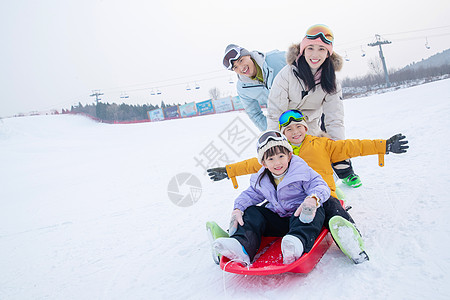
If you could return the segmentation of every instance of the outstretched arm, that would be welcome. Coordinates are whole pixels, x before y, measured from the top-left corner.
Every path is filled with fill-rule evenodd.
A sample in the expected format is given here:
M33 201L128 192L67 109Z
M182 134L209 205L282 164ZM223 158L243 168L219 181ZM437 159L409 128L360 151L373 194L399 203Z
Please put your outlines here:
M209 176L211 180L215 181L219 181L227 178L232 179L234 187L237 188L238 186L235 176L247 175L250 174L257 173L261 167L256 157L251 159L248 159L237 163L226 165L226 167L221 167L209 169L207 171Z
M350 139L335 141L327 139L326 144L327 153L329 154L331 162L337 162L355 157L362 156L379 154L380 155L384 155L386 152L386 140L379 139L373 140L368 140Z

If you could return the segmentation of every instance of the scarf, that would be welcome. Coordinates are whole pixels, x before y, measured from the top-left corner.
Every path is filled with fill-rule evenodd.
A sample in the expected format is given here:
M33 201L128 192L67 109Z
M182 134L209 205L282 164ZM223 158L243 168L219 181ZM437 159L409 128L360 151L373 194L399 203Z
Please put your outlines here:
M259 81L260 82L264 82L263 73L262 75L262 70L253 58L251 58L255 66L256 66L257 72L256 76L251 78L252 80L256 80L255 79Z
M298 145L292 144L291 145L293 149L293 155L295 155L299 156L299 152L301 147L303 143L303 142ZM305 137L306 139L306 135L305 133Z
M321 80L322 68L320 68L314 75L315 84L317 85L320 84Z

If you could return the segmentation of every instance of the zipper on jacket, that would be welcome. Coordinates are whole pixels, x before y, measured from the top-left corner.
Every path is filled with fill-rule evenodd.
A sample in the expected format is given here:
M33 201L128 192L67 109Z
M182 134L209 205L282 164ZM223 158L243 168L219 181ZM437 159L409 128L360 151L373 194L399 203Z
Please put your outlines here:
M268 83L269 77L271 71L270 70L268 66L268 72L266 74L266 78L265 82L263 82L266 88L269 89L268 87Z
M265 86L261 84L259 85L246 86L242 86L242 88L248 88L261 87L265 87Z

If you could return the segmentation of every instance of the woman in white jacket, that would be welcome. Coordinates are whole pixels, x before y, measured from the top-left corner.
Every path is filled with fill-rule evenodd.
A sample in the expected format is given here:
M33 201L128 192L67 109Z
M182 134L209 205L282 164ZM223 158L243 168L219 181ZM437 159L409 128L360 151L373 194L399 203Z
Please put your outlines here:
M309 28L301 43L292 45L289 49L286 56L287 64L278 74L274 80L268 100L268 129L278 129L278 118L284 112L291 109L301 110L304 115L311 135L319 136L323 130L334 140L340 140L345 139L344 112L341 86L336 80L335 72L342 68L343 60L339 55L333 52L333 45L334 37L332 32L326 25L314 25ZM346 184L353 187L362 186L359 177L354 172L349 159L332 165L338 177Z

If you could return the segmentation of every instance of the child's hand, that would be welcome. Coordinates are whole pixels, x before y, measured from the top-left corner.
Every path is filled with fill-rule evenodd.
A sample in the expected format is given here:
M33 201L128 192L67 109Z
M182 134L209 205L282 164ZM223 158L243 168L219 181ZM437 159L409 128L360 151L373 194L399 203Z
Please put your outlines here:
M207 170L208 174L209 175L211 180L215 181L219 181L226 178L229 179L227 172L225 167L219 167L215 168L212 168Z
M299 220L303 223L311 223L313 220L315 216L317 208L317 199L308 196L305 199L294 214L294 216L299 216ZM299 214L295 215L295 213Z
M295 217L298 217L301 213L302 209L305 207L315 207L317 210L317 201L315 198L307 196L305 199L302 203L297 209L294 214ZM315 211L314 209L314 213L315 215Z
M386 154L391 153L389 152L396 153L405 153L409 147L407 144L408 142L405 138L407 137L401 134L397 134L386 140Z
M243 218L243 213L241 210L237 209L233 210L230 222L229 230L229 234L230 236L234 234L236 232L238 225L238 224L242 226L244 225Z

